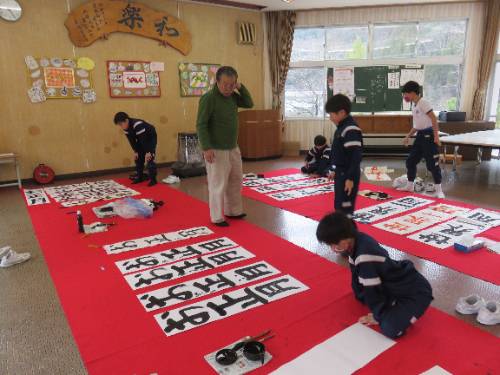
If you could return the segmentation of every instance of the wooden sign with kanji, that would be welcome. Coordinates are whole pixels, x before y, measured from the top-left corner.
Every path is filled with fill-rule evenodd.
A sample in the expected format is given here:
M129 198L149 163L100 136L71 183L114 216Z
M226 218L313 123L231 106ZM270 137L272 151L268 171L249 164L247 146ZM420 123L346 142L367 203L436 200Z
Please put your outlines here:
M191 35L183 22L167 13L152 9L143 4L121 0L92 0L80 6L70 13L65 23L71 40L77 47L85 47L90 45L98 39L106 39L109 34L115 32L131 33L150 38L160 41L164 45L169 45L187 56L191 49Z

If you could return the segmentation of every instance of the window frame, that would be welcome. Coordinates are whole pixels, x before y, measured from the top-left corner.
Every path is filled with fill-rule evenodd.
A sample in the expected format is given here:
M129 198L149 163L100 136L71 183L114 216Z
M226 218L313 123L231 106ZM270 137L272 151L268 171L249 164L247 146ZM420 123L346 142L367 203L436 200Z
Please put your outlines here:
M497 111L493 117L491 114L492 106L494 105L493 101L493 97L494 79L497 72L496 70L499 69L498 75L500 72L500 29L499 32L497 44L497 48L495 57L493 61L493 68L491 76L489 80L487 94L487 101L486 106L485 117L487 121L493 121L496 123L498 122L498 106L497 109ZM500 93L498 99L500 102ZM496 103L497 107L498 105L500 104Z
M458 88L459 95L458 102L458 108L460 109L463 92L463 87L464 69L467 60L466 51L468 46L469 26L469 18L448 18L450 19L418 21L413 20L392 22L370 22L367 24L350 24L300 26L295 29L324 29L323 60L317 61L313 61L309 60L290 62L289 69L310 68L323 68L325 77L323 89L325 103L327 98L327 72L328 68L342 67L357 67L383 65L405 65L410 64L431 65L460 65ZM373 47L374 25L388 25L417 24L417 33L419 23L428 23L451 22L453 21L465 21L464 46L463 51L461 55L416 57L412 58L373 58ZM326 30L329 28L335 28L368 27L368 34L367 59L326 60ZM328 117L325 112L323 117L293 117L285 116L286 119L293 120L300 120L323 121ZM398 111L396 112L382 112L385 114L407 114L409 111ZM283 97L283 106L285 112L287 103ZM418 33L417 38L416 53L418 42Z

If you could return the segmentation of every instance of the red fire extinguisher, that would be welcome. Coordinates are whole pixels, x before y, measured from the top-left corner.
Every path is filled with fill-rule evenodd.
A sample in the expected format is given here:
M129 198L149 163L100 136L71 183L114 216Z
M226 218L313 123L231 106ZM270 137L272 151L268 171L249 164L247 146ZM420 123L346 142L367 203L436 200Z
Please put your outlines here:
M43 164L39 164L34 170L33 175L33 177L36 182L40 184L47 184L51 183L54 179L55 178L55 174L52 168Z

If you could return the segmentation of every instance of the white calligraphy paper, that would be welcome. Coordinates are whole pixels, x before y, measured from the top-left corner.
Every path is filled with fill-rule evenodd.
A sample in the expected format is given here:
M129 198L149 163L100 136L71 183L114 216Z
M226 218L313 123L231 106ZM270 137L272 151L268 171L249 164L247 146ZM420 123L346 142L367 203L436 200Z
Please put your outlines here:
M421 242L440 249L444 249L454 245L455 242L460 238L466 235L475 235L487 229L487 227L479 223L474 223L474 222L458 218L411 235L408 238Z
M49 199L43 189L24 189L24 192L25 196L28 206L38 205L42 204L46 204L50 203Z
M259 262L218 273L166 287L142 294L137 296L146 311L152 311L166 307L168 307L214 293L230 288L243 285L248 283L279 274L281 272L266 262Z
M102 200L107 200L127 197L137 195L140 193L124 186L112 180L101 180L103 181L89 182L45 188L45 192L64 207L69 207L86 204Z
M128 240L108 245L104 245L103 247L107 254L115 254L154 246L166 243L188 239L211 234L213 233L209 228L202 226L204 227L195 227L167 233L163 233L137 239Z
M301 189L284 191L268 194L267 196L279 201L284 201L293 199L297 199L307 197L325 194L332 193L336 190L333 183L331 184L327 184L314 187L305 188Z
M370 328L360 323L356 323L318 345L271 373L275 375L301 375L306 374L323 375L350 375L365 366L381 354L396 344L396 341L390 339Z
M413 196L406 196L408 197L401 198L387 202L372 206L361 209L354 212L353 219L361 223L368 224L400 213L412 209L426 205L433 202L432 200L422 198Z
M170 336L187 331L242 312L303 292L309 289L306 285L289 275L284 275L255 285L230 292L176 309L155 315L155 318L166 335Z
M223 237L197 243L190 245L174 248L167 249L156 253L145 255L116 262L115 263L122 274L139 271L150 268L160 266L166 264L175 262L179 260L214 252L217 251L237 247L238 245L227 237Z
M241 247L237 247L229 250L186 260L167 265L157 267L148 270L142 271L124 276L127 282L133 290L177 279L187 275L213 269L219 267L255 257L255 255Z

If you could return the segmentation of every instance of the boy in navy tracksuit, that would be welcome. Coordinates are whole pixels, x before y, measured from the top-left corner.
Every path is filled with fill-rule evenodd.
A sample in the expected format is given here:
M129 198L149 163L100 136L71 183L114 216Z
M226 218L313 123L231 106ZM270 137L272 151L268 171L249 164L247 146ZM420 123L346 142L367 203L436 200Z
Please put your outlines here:
M334 134L331 149L331 171L329 178L334 179L335 185L335 196L334 207L336 211L341 211L351 216L354 211L356 198L358 191L360 179L360 167L362 156L362 149L363 145L362 132L355 121L350 114L351 110L351 103L348 97L341 94L337 94L329 98L325 106L325 110L330 116L330 120L336 124L337 128Z
M408 183L407 186L398 190L414 192L414 181L416 177L418 163L424 158L428 171L432 173L435 186L435 196L438 198L444 198L445 196L442 190L441 183L442 179L441 170L439 164L439 151L438 146L440 146L439 133L439 129L436 117L433 111L431 104L420 96L420 88L418 83L414 81L409 81L403 86L402 90L405 101L413 103L412 116L413 114L413 127L404 139L405 146L408 146L409 138L416 133L416 137L406 162Z
M147 186L152 186L157 184L157 168L154 160L156 151L157 141L157 134L154 126L143 120L131 118L124 112L117 112L114 118L114 123L122 128L135 154L136 176L131 183L136 184L146 180L143 170L144 170L144 163L147 162L147 165L150 181Z
M301 169L302 173L320 176L325 177L329 173L331 149L328 145L326 139L323 135L317 135L314 139L314 146L309 150L307 155L305 159L305 165Z
M407 328L423 315L433 299L431 285L414 267L412 262L408 260L398 261L392 260L384 249L371 237L358 231L353 221L341 212L334 212L324 217L319 223L316 234L319 241L329 245L337 253L348 256L352 278L352 288L357 299L369 307L371 313L360 318L359 322L368 325L374 325L379 324L383 334L391 338L397 338L404 334Z

